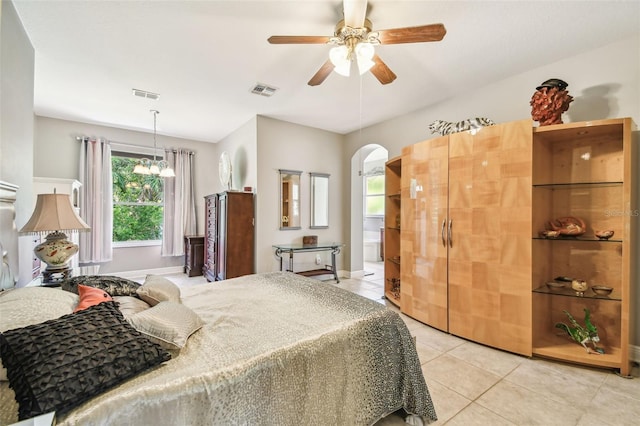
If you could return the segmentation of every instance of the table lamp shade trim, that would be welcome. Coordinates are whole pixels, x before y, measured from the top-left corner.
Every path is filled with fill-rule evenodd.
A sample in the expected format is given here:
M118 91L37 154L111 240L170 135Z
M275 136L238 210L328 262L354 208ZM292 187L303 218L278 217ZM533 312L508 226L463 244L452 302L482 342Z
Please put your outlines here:
M77 231L87 231L91 229L77 214L73 208L68 194L38 194L35 209L30 219L19 232L21 234L41 234L56 231L64 232Z

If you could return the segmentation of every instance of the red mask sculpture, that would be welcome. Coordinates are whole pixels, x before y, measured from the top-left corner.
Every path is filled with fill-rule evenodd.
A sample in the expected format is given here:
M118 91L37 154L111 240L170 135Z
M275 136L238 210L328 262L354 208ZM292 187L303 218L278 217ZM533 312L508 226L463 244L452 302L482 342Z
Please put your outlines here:
M541 126L563 123L561 117L562 113L568 110L570 104L573 100L566 89L568 84L562 80L558 79L550 79L538 86L531 99L530 104L532 108L531 114L534 121L538 121Z

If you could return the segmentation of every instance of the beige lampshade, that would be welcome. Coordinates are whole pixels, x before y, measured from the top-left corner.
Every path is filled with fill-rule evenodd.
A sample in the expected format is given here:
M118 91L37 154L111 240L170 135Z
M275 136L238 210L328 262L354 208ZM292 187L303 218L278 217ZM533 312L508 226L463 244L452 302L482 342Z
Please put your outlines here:
M38 194L35 209L30 219L19 232L21 234L38 234L55 231L67 232L70 231L87 231L91 229L76 213L71 204L70 198L68 194L57 194Z

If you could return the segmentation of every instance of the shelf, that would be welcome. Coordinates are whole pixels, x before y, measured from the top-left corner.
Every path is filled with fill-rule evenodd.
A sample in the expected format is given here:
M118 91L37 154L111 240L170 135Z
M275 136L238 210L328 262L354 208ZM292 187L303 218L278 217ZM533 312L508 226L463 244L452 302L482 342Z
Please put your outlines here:
M532 238L535 240L559 241L576 242L587 242L610 243L621 243L624 242L620 239L600 239L594 236L578 237L569 237L549 238L537 236Z
M334 273L331 269L327 268L319 268L321 269L317 269L302 271L296 271L295 273L303 276L310 277L322 275L334 275Z
M596 295L590 288L585 291L584 296L578 296L575 291L571 287L571 283L567 283L567 287L551 290L547 286L539 287L533 290L534 293L547 294L555 296L560 296L577 298L584 299L593 299L614 301L618 301L618 302L622 300L620 294L615 289L612 293L607 296Z
M625 118L617 118L615 119L606 119L576 122L553 125L534 127L533 130L534 137L542 138L547 137L550 139L560 141L580 139L582 137L610 137L611 134L621 134L623 130Z
M384 290L384 296L391 303L400 309L400 229L402 198L401 182L402 164L402 157L398 156L386 162L385 173L385 216L384 249L384 275L385 279Z
M587 353L585 349L579 344L562 335L557 336L549 335L535 343L532 352L535 355L552 358L565 361L602 367L617 368L621 368L621 352L619 348L607 346L607 342L600 342L599 346L604 348L606 353L601 355Z
M388 169L392 170L395 174L399 176L401 173L401 167L402 161L401 157L397 157L387 161L386 166Z
M400 298L395 296L392 292L388 291L386 291L385 294L384 293L386 299L388 300L397 307L401 306L400 305Z
M622 186L624 182L618 181L613 181L609 182L576 182L556 183L536 184L532 184L533 188L558 189L569 189L592 188L605 188L609 187Z

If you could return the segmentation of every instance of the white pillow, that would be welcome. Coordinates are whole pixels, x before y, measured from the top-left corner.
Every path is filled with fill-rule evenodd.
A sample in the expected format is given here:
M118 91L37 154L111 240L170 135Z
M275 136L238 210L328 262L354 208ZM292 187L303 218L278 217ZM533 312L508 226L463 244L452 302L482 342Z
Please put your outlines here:
M174 350L183 348L186 344L189 336L202 327L204 323L200 317L193 311L189 308L179 303L167 301L163 301L147 310L137 313L128 318L129 323L138 331L146 336L152 341L167 349Z
M151 307L148 303L136 297L130 296L113 296L113 300L117 302L118 308L123 315L125 319L139 312L141 312Z
M171 281L163 277L155 275L148 275L145 280L144 284L137 289L137 294L139 297L150 305L153 306L163 301L181 302L180 295L180 290L178 286Z

